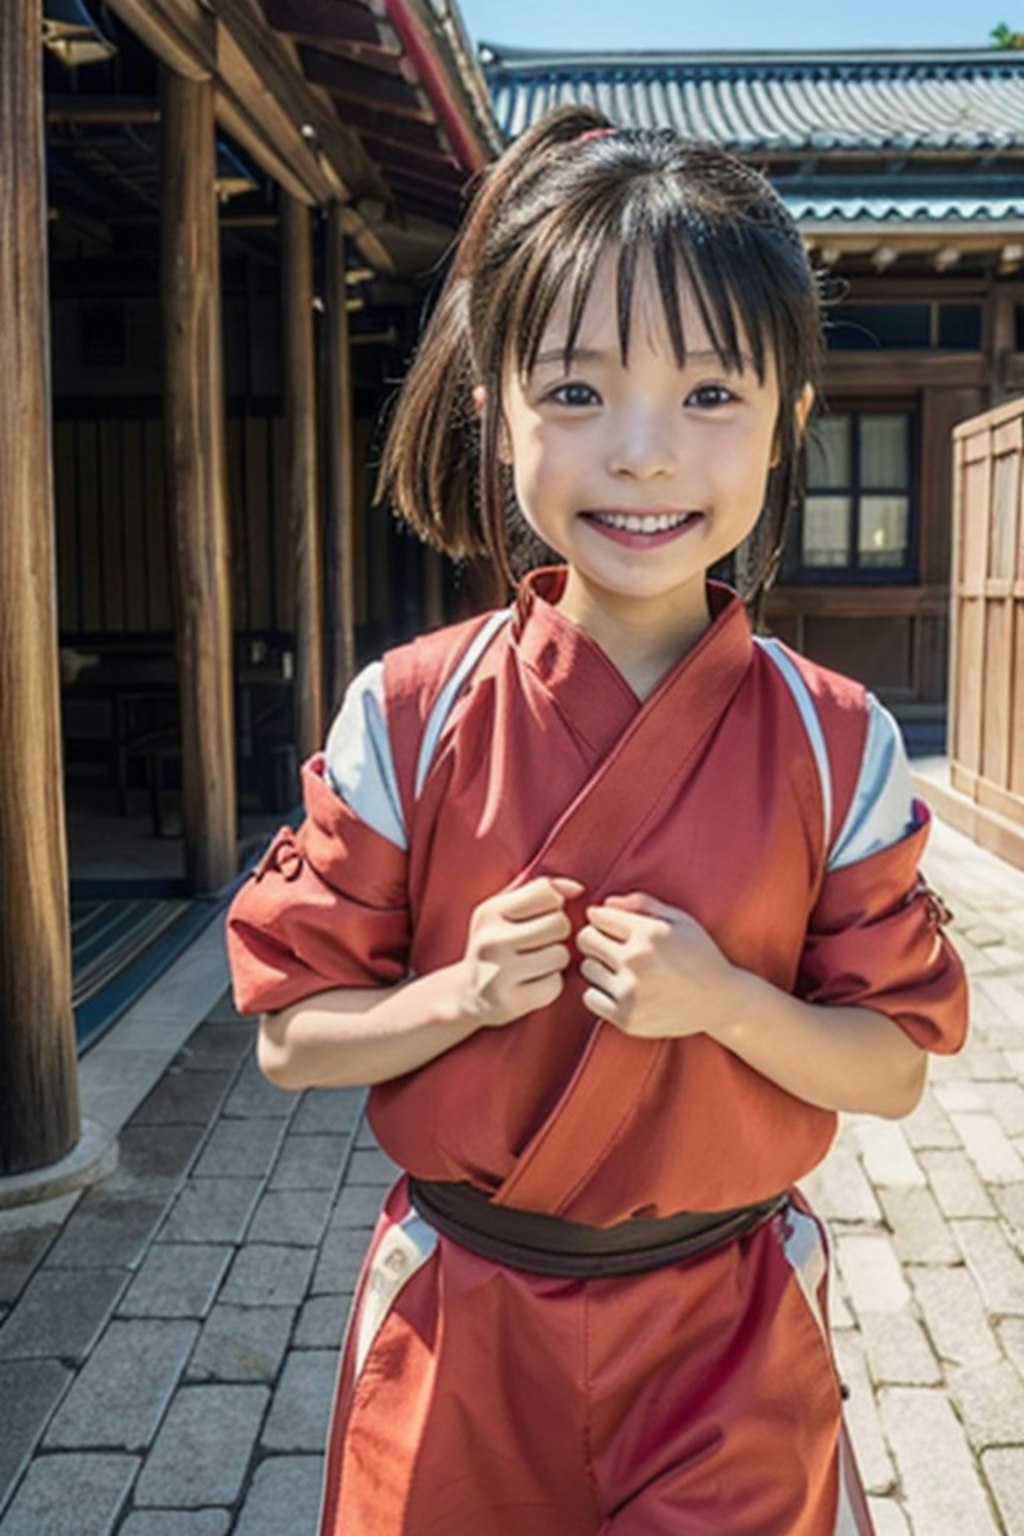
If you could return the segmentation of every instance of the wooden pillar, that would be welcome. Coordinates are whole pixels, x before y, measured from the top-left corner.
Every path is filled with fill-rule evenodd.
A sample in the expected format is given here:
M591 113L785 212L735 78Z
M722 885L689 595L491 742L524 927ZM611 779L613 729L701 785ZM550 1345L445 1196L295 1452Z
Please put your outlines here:
M305 204L282 190L282 300L284 343L284 390L288 475L288 517L295 562L294 570L296 606L295 734L300 756L304 759L324 744L322 558L318 498L313 267L309 210Z
M161 274L164 335L166 460L169 522L175 557L175 584L183 759L183 816L186 876L192 890L209 892L226 884L237 872L236 783L234 736L233 641L231 613L219 261L215 169L214 88L211 80L192 81L163 69L162 267Z
M346 300L345 245L341 205L333 202L328 208L325 260L325 336L327 402L325 426L328 506L331 655L331 710L336 710L355 671L355 555L356 512L355 449L352 361Z
M80 1122L72 1009L67 860L62 775L50 419L49 350L40 0L5 0L0 6L0 389L0 935L0 1174L24 1173L59 1161L79 1138Z

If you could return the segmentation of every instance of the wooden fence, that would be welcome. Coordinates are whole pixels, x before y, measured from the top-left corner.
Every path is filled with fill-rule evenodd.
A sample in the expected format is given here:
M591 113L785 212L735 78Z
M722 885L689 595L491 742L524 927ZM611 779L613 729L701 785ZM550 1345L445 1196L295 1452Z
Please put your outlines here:
M1024 866L1024 399L1018 399L962 423L954 432L954 523L950 724L950 777L952 789L971 803L970 831L980 843Z

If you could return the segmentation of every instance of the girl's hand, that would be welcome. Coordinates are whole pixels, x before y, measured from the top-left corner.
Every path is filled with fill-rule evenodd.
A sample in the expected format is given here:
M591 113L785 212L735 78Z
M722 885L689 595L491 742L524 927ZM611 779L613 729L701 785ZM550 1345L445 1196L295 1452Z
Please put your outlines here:
M485 1027L502 1026L555 1001L564 988L564 973L572 958L566 943L572 927L564 908L567 900L582 894L583 884L567 877L540 877L520 887L502 891L478 904L471 918L466 953L461 966L462 988L460 1011Z
M577 945L585 957L579 971L590 984L583 996L583 1006L628 1034L646 1038L682 1037L705 1032L713 1037L730 1018L737 981L744 975L728 961L703 927L691 916L642 893L608 897L603 904L587 908L588 923L577 934Z

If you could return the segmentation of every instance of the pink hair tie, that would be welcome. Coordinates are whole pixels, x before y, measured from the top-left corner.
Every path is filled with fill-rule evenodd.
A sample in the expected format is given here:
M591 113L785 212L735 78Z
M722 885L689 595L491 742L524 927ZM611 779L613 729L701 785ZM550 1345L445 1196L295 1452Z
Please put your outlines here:
M617 130L613 127L598 127L586 131L580 135L576 142L580 144L596 139L614 135Z

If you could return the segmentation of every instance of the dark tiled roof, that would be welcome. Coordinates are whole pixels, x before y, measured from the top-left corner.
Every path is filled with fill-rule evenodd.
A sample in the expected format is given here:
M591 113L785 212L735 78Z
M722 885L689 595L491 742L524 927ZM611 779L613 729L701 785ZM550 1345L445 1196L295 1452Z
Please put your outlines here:
M513 138L552 106L573 103L591 103L619 125L668 125L690 136L710 138L738 151L979 151L1024 149L1024 54L991 50L920 53L694 54L646 53L607 55L537 53L486 46L480 50L497 118L505 134Z
M795 218L802 223L919 225L925 227L1017 222L1024 221L1024 176L988 174L973 168L961 176L896 173L845 177L839 174L783 175L775 178L775 183Z

